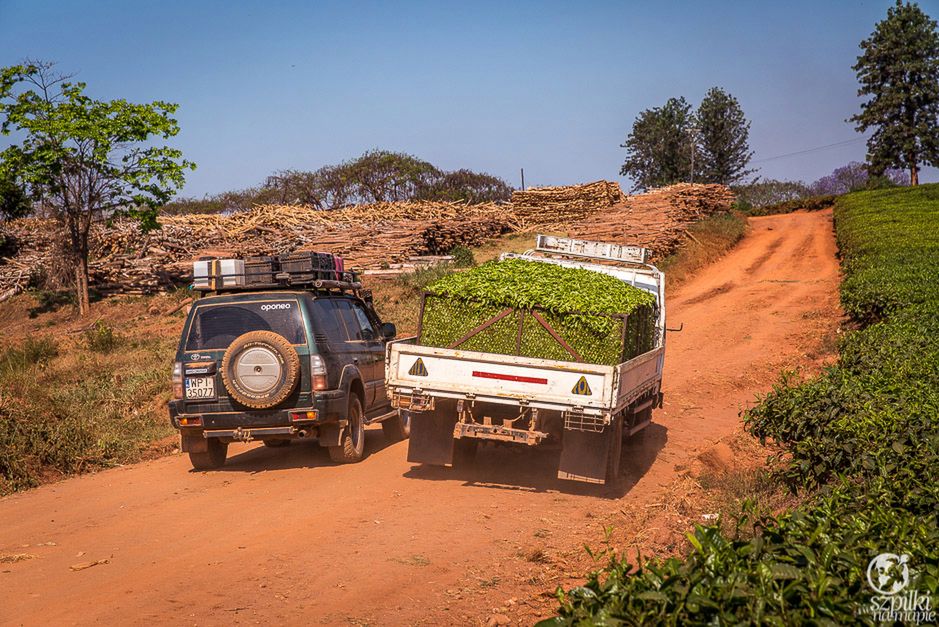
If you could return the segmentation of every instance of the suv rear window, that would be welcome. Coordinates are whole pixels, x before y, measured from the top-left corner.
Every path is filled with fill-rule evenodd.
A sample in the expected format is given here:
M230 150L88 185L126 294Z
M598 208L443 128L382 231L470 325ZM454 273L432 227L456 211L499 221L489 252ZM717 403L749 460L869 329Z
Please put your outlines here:
M263 301L197 306L186 344L186 351L202 350L225 349L239 336L248 332L261 330L274 332L280 334L293 344L304 344L306 340L299 305L296 300L282 300L280 301Z

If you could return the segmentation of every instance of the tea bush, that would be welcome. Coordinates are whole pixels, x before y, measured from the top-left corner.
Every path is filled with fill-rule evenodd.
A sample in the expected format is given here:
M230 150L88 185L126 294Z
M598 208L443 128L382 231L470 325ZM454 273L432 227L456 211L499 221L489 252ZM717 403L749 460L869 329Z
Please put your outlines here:
M861 192L840 197L835 206L835 221L845 278L840 293L845 310L860 327L842 340L840 361L814 380L797 385L785 380L745 415L748 429L763 440L771 439L785 447L786 456L778 461L779 474L796 490L814 490L817 495L798 509L774 518L751 520L745 514L735 521L736 533L722 533L719 526L697 527L689 537L691 552L683 559L653 560L636 569L613 555L607 568L591 576L585 586L560 594L560 615L551 624L807 624L874 624L873 617L860 611L873 595L864 575L871 558L884 552L910 555L911 580L908 589L932 595L931 608L936 611L939 589L939 486L935 480L939 457L939 185Z

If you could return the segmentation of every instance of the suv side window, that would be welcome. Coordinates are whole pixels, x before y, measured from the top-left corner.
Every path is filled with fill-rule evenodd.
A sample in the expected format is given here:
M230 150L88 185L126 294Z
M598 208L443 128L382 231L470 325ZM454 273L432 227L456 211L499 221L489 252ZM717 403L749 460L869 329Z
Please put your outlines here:
M321 334L325 336L328 344L334 346L340 344L349 340L345 327L340 317L340 310L337 306L338 303L332 299L324 298L322 299L314 299L312 307L315 330L316 334Z
M335 302L341 318L347 330L350 341L364 341L375 338L374 331L371 326L366 317L363 324L358 315L356 305L352 302L348 300L337 300Z
M379 329L377 329L366 311L362 305L354 301L351 305L357 321L365 339L372 340L379 339L380 335Z

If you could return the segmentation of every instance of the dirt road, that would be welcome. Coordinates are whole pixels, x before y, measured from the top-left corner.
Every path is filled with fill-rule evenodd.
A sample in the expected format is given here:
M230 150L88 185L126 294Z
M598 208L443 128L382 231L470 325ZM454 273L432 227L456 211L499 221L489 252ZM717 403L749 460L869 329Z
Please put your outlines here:
M406 443L386 446L380 429L367 432L368 460L358 465L334 466L316 445L296 445L285 451L253 445L233 445L224 471L191 473L187 458L179 455L68 480L0 500L0 570L0 624L147 623L154 621L197 624L266 623L472 624L499 613L527 623L554 605L543 594L580 577L581 543L602 541L601 523L612 513L653 503L687 462L739 428L738 410L771 386L779 369L811 361L822 336L836 325L838 272L829 211L753 219L751 232L735 250L669 295L669 326L684 323L684 331L668 335L664 406L641 447L627 447L623 461L629 481L618 494L554 480L555 457L534 451L481 450L476 468L460 472L411 466L405 461Z

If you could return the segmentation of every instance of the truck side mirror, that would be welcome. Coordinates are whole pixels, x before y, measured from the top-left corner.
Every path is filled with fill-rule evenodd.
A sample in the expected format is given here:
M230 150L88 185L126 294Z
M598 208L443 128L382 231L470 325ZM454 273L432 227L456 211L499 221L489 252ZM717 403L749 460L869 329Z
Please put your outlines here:
M397 334L396 326L393 323L387 322L382 325L381 330L382 337L387 340L393 339Z

